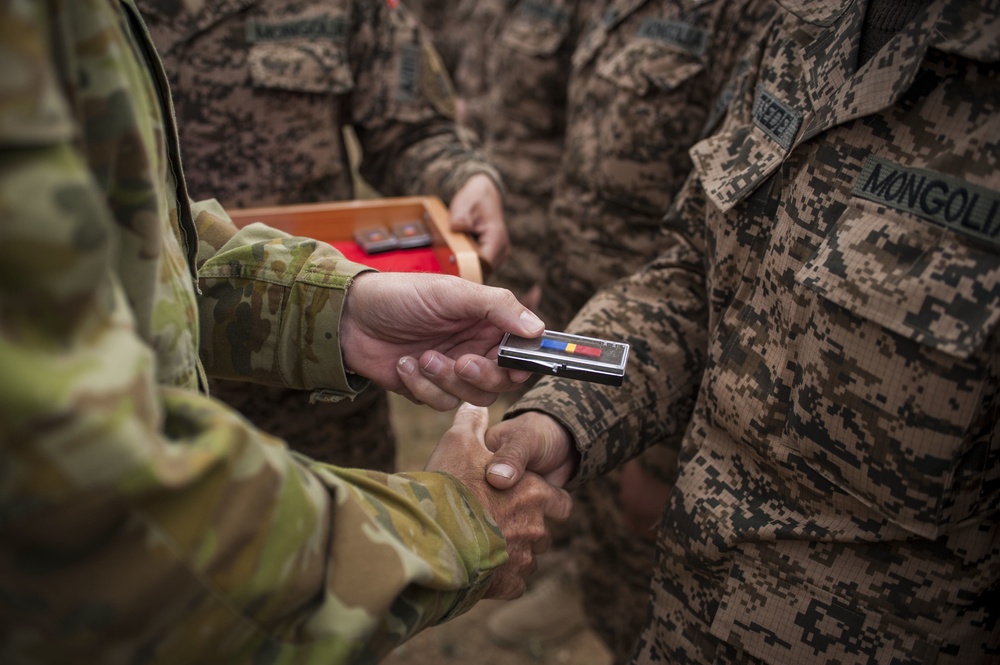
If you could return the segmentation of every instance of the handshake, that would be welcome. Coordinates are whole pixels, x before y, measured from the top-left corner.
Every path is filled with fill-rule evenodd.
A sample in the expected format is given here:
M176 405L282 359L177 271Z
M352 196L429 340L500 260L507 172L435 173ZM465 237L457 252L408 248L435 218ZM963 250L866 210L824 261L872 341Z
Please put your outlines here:
M507 543L508 560L495 571L487 597L501 599L517 598L525 589L524 579L535 569L535 555L546 551L551 543L545 519L565 520L569 515L572 501L562 487L574 473L577 459L571 436L557 421L541 413L529 412L490 428L487 408L503 392L518 388L530 375L528 371L501 368L496 361L499 344L505 332L534 339L543 333L544 324L508 292L440 275L412 274L401 280L397 274L359 274L350 287L341 323L340 340L345 365L380 386L441 411L458 407L453 425L433 451L424 470L449 473L472 492L497 523Z
M488 429L489 413L486 408L464 403L457 411L451 428L445 433L428 460L424 470L449 473L465 485L485 507L501 529L507 544L508 560L495 571L486 598L511 599L519 596L525 591L525 580L535 569L535 556L548 550L551 541L545 519L564 520L570 515L571 501L568 493L561 488L572 474L576 464L575 451L568 434L554 419L540 413L527 413Z

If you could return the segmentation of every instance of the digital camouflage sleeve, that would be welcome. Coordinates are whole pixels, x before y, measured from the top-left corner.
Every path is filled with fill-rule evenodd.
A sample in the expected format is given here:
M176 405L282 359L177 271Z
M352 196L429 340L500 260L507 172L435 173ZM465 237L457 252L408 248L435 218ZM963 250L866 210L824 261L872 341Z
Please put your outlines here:
M342 370L336 332L345 290L361 267L345 261L327 246L255 226L236 233L217 206L188 204L164 76L132 3L109 0L0 0L0 476L0 663L371 663L416 630L464 611L484 593L492 569L506 558L503 538L484 510L456 480L439 473L388 475L327 467L289 454L283 445L199 391L205 375L198 351L201 344L208 369L277 377L289 384L347 394L355 391ZM233 320L261 333L252 355L238 355L214 331L213 322Z

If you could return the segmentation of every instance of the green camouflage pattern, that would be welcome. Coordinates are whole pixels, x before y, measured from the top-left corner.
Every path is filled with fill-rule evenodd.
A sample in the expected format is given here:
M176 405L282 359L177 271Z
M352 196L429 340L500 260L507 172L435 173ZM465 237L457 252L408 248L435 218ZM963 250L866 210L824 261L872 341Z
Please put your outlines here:
M344 374L336 332L345 289L363 267L346 261L329 246L254 225L238 233L215 202L191 206L185 189L165 77L133 4L108 0L1 0L0 5L0 381L0 663L371 663L419 629L463 612L484 593L493 569L506 559L504 540L481 506L454 478L436 472L392 475L326 466L288 452L286 446L201 391L207 371L350 396L358 390ZM256 320L254 343L236 352L231 335L246 330L246 319Z
M624 385L620 389L546 378L514 408L551 412L572 431L582 456L576 484L614 468L647 446L683 435L677 484L662 518L650 616L632 656L632 663L987 663L1000 661L1000 201L1000 9L996 2L934 1L859 70L856 59L865 5L852 1L782 2L782 8L752 43L725 119L714 134L692 148L694 171L664 223L672 245L636 274L597 293L569 327L573 332L625 339L634 348Z

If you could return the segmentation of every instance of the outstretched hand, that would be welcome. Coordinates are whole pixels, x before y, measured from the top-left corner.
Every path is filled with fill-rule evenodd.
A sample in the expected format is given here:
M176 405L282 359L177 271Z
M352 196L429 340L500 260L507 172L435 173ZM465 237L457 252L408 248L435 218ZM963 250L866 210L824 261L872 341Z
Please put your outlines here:
M428 460L425 470L445 472L455 477L472 492L500 527L507 544L508 560L495 570L486 598L511 599L520 596L525 591L525 579L536 569L535 556L547 550L552 540L545 519L565 520L570 514L571 499L565 491L554 487L537 475L529 472L521 475L519 484L506 491L499 491L486 482L483 471L492 457L484 442L489 416L487 409L464 403L456 412L452 427L446 432Z
M456 232L469 234L475 241L480 256L488 265L495 268L510 256L511 250L509 235L505 224L502 197L494 181L486 174L476 174L469 178L459 191L452 198L449 208L451 216L451 229Z
M538 337L545 325L507 290L480 285L454 276L414 273L361 273L351 284L341 321L340 342L346 366L382 387L439 410L450 410L463 401L484 407L492 404L500 393L515 389L529 377L527 372L500 368L496 362L498 347L505 331L524 337Z

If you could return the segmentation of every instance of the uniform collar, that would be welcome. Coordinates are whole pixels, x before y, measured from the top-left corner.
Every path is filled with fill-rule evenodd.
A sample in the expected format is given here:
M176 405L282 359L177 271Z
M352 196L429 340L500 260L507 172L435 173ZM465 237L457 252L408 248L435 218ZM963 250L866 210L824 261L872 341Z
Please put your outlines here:
M925 14L931 19L933 36L928 45L939 50L970 59L985 62L1000 62L1000 0L981 0L977 2L966 0L936 0ZM804 22L821 27L828 27L838 22L852 6L865 0L777 0L778 4Z

